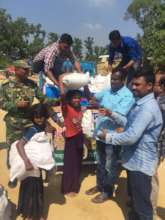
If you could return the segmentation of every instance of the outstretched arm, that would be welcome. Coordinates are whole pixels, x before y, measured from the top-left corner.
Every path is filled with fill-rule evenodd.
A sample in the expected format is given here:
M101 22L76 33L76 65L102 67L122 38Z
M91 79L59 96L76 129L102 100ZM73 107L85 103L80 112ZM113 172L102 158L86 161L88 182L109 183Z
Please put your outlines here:
M30 161L26 154L24 147L27 142L27 141L22 138L21 141L20 139L16 145L18 152L20 156L24 162L26 169L27 170L32 170L33 168L33 166Z
M51 70L48 70L46 73L46 74L51 81L56 85L59 86L59 83L54 76Z
M80 64L80 62L76 61L75 60L74 65L75 69L80 73L82 72Z

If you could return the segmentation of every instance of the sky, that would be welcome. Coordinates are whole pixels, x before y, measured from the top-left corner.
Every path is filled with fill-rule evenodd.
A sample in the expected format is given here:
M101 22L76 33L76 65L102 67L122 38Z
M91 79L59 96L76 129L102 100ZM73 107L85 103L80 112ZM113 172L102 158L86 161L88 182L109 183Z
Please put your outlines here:
M0 8L4 8L11 15L14 20L18 17L22 17L26 18L29 23L37 24L41 24L43 29L48 33L53 32L60 34L64 33L68 33L75 37L85 40L88 36L93 37L96 45L101 46L106 46L109 42L108 38L109 32L115 29L118 29L122 35L136 37L137 33L141 33L141 31L136 24L135 20L124 20L124 15L128 7L132 0L0 0Z

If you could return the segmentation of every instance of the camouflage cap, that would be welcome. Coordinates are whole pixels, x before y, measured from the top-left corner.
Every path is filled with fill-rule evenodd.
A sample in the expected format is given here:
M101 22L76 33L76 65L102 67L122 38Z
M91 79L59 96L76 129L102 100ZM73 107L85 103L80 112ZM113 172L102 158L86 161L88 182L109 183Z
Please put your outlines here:
M14 62L13 61L13 65L17 68L24 68L29 69L30 67L25 60L18 60Z

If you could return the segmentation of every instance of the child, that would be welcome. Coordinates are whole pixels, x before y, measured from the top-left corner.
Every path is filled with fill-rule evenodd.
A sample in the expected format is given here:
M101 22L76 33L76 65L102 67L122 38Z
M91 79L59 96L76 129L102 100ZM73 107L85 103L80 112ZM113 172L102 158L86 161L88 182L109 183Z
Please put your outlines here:
M66 95L62 94L61 97L62 107L62 111L64 119L64 124L66 129L65 132L65 139L64 160L64 165L62 181L62 193L63 193L69 196L74 196L79 192L80 184L80 173L81 165L83 154L83 135L81 125L82 113L81 104L80 106L81 92L78 90L69 90Z
M21 181L20 186L19 192L18 209L17 208L18 214L21 214L23 218L28 220L33 219L37 219L44 220L43 215L43 183L41 173L38 177L34 176L30 176ZM17 149L25 164L26 170L33 170L33 167L25 152L24 145L30 140L32 136L39 132L43 131L45 128L46 121L47 115L47 110L45 106L41 104L35 104L32 111L32 116L33 126L27 130L23 136L20 140L17 145Z

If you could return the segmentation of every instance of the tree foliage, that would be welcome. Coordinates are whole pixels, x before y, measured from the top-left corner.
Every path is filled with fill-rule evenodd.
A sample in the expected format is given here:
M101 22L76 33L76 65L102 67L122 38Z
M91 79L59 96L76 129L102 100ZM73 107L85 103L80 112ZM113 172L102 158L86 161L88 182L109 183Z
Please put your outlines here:
M37 51L43 47L44 37L45 37L45 33L46 32L41 29L42 26L40 24L36 25L30 24L27 22L25 18L19 17L14 21L12 19L10 15L6 13L6 10L2 9L0 9L0 55L2 56L6 56L14 59L19 58L24 58L29 56L33 56Z
M94 38L92 37L87 37L87 38L84 42L85 47L86 51L86 54L85 59L91 61L93 60L94 54L94 48L93 50L94 42Z
M134 0L129 6L127 10L126 17L127 18L131 18L135 19L140 28L143 30L143 35L139 37L142 47L144 50L144 62L148 62L153 65L156 66L161 66L165 64L165 11L165 1L163 0Z
M82 40L78 38L74 38L73 43L73 51L75 54L77 58L81 60L83 56L82 55L83 45Z
M48 44L50 44L58 40L59 39L59 35L57 33L51 32L49 33L48 34Z
M0 9L0 54L1 56L7 54L9 54L11 44L10 46L10 38L12 34L11 23L12 18L11 17L9 14L8 15L4 9Z
M91 61L97 61L98 57L101 55L107 54L108 52L107 47L101 47L94 44L94 38L92 37L86 37L88 38L84 41L85 49L86 47L86 52L85 59Z
M10 14L8 14L6 10L0 8L0 62L1 64L3 59L6 63L6 60L12 60L26 58L32 58L44 47L58 40L60 36L58 33L51 32L47 34L42 28L42 25L40 24L35 25L27 22L26 18L18 17L14 20L12 18ZM76 56L80 60L97 61L98 56L102 54L106 54L108 49L95 45L94 38L89 36L83 41L78 37L73 38L73 50Z
M94 60L97 61L99 56L101 55L105 55L108 54L108 47L106 47L94 46Z

